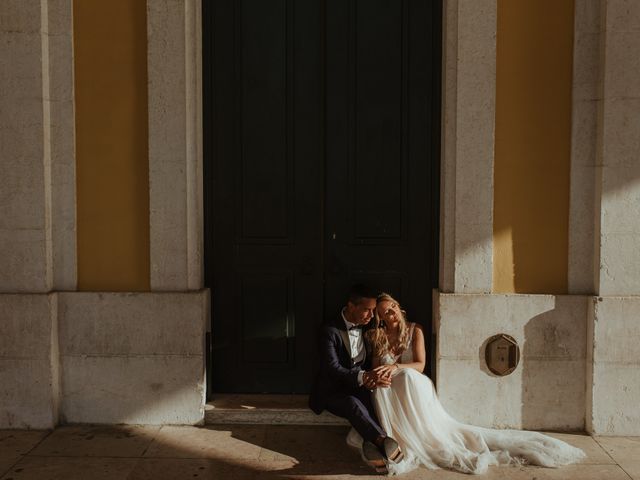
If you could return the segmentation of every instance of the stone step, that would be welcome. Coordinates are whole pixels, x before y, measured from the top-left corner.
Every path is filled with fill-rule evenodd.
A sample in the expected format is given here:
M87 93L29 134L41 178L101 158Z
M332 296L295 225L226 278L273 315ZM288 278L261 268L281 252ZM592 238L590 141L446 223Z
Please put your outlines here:
M314 425L348 425L348 422L325 411L321 415L317 415L307 407L308 395L247 394L213 394L212 400L205 405L205 424L251 424Z

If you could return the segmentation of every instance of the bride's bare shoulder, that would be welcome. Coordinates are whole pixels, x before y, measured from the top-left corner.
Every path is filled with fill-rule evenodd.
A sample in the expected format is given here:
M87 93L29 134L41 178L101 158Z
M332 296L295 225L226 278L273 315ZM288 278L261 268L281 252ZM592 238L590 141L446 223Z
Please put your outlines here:
M423 328L421 324L414 322L410 322L408 323L409 329L414 330L418 330L423 331Z
M416 342L421 343L424 338L424 333L422 325L417 323L412 323L411 326L412 331L411 332L411 336L414 343Z

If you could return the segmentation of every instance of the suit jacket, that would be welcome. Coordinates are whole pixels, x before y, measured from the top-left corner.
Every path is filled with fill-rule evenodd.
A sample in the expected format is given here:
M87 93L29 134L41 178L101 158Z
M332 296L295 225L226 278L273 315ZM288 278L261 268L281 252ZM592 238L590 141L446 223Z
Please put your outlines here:
M359 388L357 378L360 371L368 367L370 356L366 350L366 341L365 345L364 360L356 364L351 357L349 335L344 321L341 315L333 321L322 326L318 336L318 349L315 368L315 376L309 399L309 406L315 413L320 414L325 408L327 400L330 396L336 393L348 394Z

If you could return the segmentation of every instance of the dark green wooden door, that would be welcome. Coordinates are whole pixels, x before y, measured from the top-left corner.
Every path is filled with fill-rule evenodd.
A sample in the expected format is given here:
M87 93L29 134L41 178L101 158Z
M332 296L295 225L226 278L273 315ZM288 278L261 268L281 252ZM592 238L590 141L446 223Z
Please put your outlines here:
M212 385L215 392L256 392L287 393L308 391L316 328L323 320L337 315L350 285L361 280L398 296L414 319L431 331L431 292L436 280L437 170L437 94L438 60L437 24L440 17L434 2L402 0L205 0L205 220L207 285L212 288Z

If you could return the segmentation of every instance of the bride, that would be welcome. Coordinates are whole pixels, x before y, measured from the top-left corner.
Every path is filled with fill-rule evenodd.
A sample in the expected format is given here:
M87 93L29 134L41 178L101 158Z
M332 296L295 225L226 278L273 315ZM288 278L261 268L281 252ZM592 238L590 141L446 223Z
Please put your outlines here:
M585 457L583 451L557 439L535 432L528 431L491 429L462 424L448 415L438 400L433 384L428 377L422 374L425 364L424 336L420 325L407 322L404 313L395 299L384 293L378 296L373 326L366 336L374 357L374 366L377 371L392 377L391 388L376 388L371 396L382 428L402 446L406 460L397 464L389 462L389 474L400 474L414 469L421 465L431 469L446 468L473 474L483 474L490 465L519 464L525 463L549 467L555 467L576 462ZM363 441L352 428L346 441L358 449Z

